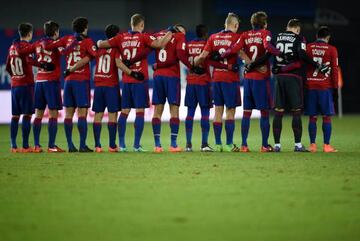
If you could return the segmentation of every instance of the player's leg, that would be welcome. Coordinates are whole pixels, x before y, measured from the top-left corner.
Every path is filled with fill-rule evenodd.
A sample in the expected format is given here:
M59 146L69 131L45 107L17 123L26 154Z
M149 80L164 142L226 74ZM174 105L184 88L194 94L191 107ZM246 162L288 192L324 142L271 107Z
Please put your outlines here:
M209 117L210 113L210 108L212 107L211 92L210 84L206 84L208 85L201 86L197 86L197 98L200 106L201 112L201 120L200 122L202 134L202 141L201 148L200 150L204 152L213 152L214 150L213 148L209 146L208 141L208 139L210 127Z
M275 77L275 104L275 112L272 126L273 130L274 144L275 142L274 148L274 152L279 152L281 151L281 147L280 140L282 129L282 121L284 113L285 107L285 97L286 99L284 84L283 76L277 75Z
M127 150L125 140L126 129L127 121L128 116L131 110L132 109L126 108L122 108L120 115L118 119L118 129L119 143L119 147L121 152L126 152Z
M250 151L248 147L247 141L250 125L250 120L252 113L252 109L256 107L255 106L254 100L252 94L251 83L252 85L253 81L249 79L245 79L243 80L244 90L244 94L243 98L244 106L243 115L241 123L241 130L242 142L240 150L242 152L248 152Z
M33 128L34 144L34 148L33 152L39 153L43 151L40 144L40 135L42 124L42 120L47 103L46 101L45 92L45 82L39 82L35 83L34 103L35 111L35 118L33 122Z
M48 134L48 152L65 152L55 144L58 126L57 119L58 121L58 110L62 110L61 88L60 82L56 81L52 81L50 82L46 82L46 90L45 92L46 100L49 110Z
M286 90L286 99L290 110L292 114L292 126L294 137L295 144L294 145L294 151L297 152L307 152L306 148L302 145L301 141L302 135L302 122L301 118L303 105L303 89L302 82L301 78L291 77L287 77Z
M90 106L90 86L89 81L74 81L75 98L76 108L77 106L78 121L77 125L80 137L80 143L79 152L93 152L93 150L89 148L86 144L87 134L88 130L87 119L88 109Z
M154 151L157 152L162 152L163 150L161 146L160 136L161 132L161 117L164 109L164 105L166 101L166 98L165 85L163 77L159 76L155 76L154 78L153 89L152 102L155 106L152 121L152 126L154 138L155 146Z
M198 101L196 97L196 86L194 85L189 84L186 86L185 101L185 105L187 108L187 114L185 122L186 142L186 147L185 151L190 152L192 151L192 142L193 124L193 120L195 113L196 107L198 103Z
M316 140L317 130L317 118L318 112L317 108L318 98L317 91L315 90L306 90L305 95L305 109L304 114L309 117L308 127L308 131L310 142L309 152L316 152L317 150Z
M121 107L121 101L120 92L119 88L116 86L114 87L105 87L105 95L106 105L108 112L108 122L109 144L109 152L118 152L118 148L116 144L116 135L117 125L118 111L120 111Z
M18 130L19 120L21 112L20 113L19 99L17 93L17 87L13 87L11 90L11 94L12 112L12 117L10 127L11 147L11 152L15 153L20 151L17 147L17 145L16 141Z
M326 152L338 152L335 148L330 145L330 141L332 129L331 116L335 114L332 92L331 90L320 90L319 93L320 91L319 97L320 111L323 115L323 121L322 126L324 143L323 147L323 151Z
M215 151L223 151L222 143L221 139L222 129L222 118L224 110L224 103L225 105L223 94L221 88L221 82L213 82L213 89L212 87L213 93L213 97L215 108L215 113L213 122L213 126L215 141Z
M102 152L103 152L100 140L101 134L102 125L102 121L104 113L105 112L95 112L95 114L93 124L93 132L95 144L95 152L99 153Z
M179 106L177 105L171 104L170 107L170 117L171 117L169 122L171 133L171 140L170 151L175 152L179 152L183 150L177 145L177 138L179 130L179 126L180 122L179 117Z
M233 138L235 127L235 117L236 107L241 105L240 92L240 87L238 82L233 82L235 83L222 83L222 90L224 98L226 109L225 132L226 130L226 145L224 150L231 152L236 152L240 150L233 142Z
M103 152L100 140L101 134L102 124L102 120L106 106L106 97L105 87L100 86L96 86L94 90L94 94L92 110L93 112L94 110L95 114L93 122L93 132L95 144L95 152L99 152L97 153Z
M136 109L136 116L134 124L135 134L133 148L135 152L146 152L146 151L141 145L141 138L143 133L144 127L144 116L145 108L149 108L149 104L148 81L140 83L134 85L133 87L134 89L133 93L134 105Z
M34 87L32 86L25 86L23 89L22 97L20 103L21 101L21 105L22 113L24 114L22 118L22 129L23 147L22 152L32 152L32 150L29 145L29 138L31 127L31 121L32 115L34 112L34 101L33 103Z
M73 118L75 111L75 100L73 88L73 81L69 80L71 81L65 81L64 88L63 98L64 102L65 111L64 128L69 152L77 152L78 150L74 145L72 140L73 122Z
M166 78L165 85L165 93L169 104L170 110L170 117L171 117L169 122L171 133L171 142L170 149L168 149L172 152L179 152L183 150L177 145L177 140L180 122L179 117L180 93L181 95L180 79L178 78Z

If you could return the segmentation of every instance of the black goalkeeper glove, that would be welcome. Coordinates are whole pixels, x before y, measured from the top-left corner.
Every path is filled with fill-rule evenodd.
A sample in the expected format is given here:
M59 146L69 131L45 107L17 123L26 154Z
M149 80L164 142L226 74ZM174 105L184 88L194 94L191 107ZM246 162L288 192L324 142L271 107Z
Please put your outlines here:
M281 71L281 67L279 66L274 66L272 69L272 73L275 74L279 74Z
M46 70L47 71L51 71L55 70L55 65L52 63L42 62L41 64L40 62L40 67Z
M220 61L221 59L221 54L217 51L213 51L215 52L211 52L210 55L210 59L214 61Z
M205 69L201 67L197 66L193 66L191 69L191 73L192 72L198 75L202 75L206 73Z
M144 79L144 74L140 72L136 71L132 71L130 74L130 76L131 76L137 80L139 81L143 81Z
M247 64L245 64L244 67L245 72L250 72L253 68L253 64L251 63Z

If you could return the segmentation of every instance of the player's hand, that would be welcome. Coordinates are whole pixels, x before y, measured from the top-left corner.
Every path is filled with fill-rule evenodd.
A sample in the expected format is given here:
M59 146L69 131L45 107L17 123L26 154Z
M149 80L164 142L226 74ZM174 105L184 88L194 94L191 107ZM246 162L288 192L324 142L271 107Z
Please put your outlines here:
M273 74L279 74L281 71L281 67L279 66L273 66L272 71Z
M166 29L169 31L173 33L175 33L179 32L178 28L175 26L170 26Z
M228 66L228 70L232 71L236 73L237 71L238 73L240 68L239 64L235 63L237 64L229 64Z
M144 74L140 72L136 71L132 71L130 74L130 76L131 76L137 80L142 81L144 80Z
M322 64L318 66L318 70L323 74L327 76L329 75L330 71L330 66L328 65Z
M153 71L157 70L158 69L157 64L158 63L154 63L152 66Z
M45 62L41 62L40 65L40 67L47 71L51 71L55 70L55 65L52 63Z
M193 66L191 69L191 73L192 72L198 75L202 75L206 73L205 69L201 67L197 66Z
M244 67L244 71L246 72L250 72L253 68L253 64L251 63L247 63L249 64L245 64Z
M71 73L69 69L65 70L63 73L65 79L69 74L70 76L70 72Z
M218 51L214 51L210 53L210 59L214 61L220 61L221 59L221 55Z
M130 68L131 64L132 65L130 61L131 60L122 60L123 64L129 68Z

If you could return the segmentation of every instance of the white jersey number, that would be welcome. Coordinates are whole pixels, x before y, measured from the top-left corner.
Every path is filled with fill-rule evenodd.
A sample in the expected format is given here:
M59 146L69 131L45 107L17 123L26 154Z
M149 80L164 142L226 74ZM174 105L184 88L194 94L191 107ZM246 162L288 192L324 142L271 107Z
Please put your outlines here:
M20 76L24 74L22 62L22 59L18 57L14 57L16 58L11 58L10 64L11 66L11 68L13 75L17 75Z
M107 54L105 55L100 56L98 64L97 72L99 73L103 73L105 74L109 73L110 69L110 62L111 60L110 55Z

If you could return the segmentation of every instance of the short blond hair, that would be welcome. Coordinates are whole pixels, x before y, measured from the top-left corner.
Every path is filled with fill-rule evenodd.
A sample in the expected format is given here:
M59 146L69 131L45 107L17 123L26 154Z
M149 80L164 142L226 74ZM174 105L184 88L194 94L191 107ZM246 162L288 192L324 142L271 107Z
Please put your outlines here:
M229 12L226 19L225 20L225 25L227 26L231 24L239 23L240 25L240 20L237 14L233 13L234 12Z
M145 18L143 15L142 15L138 13L137 13L131 16L130 26L131 25L133 27L137 26L146 19Z

